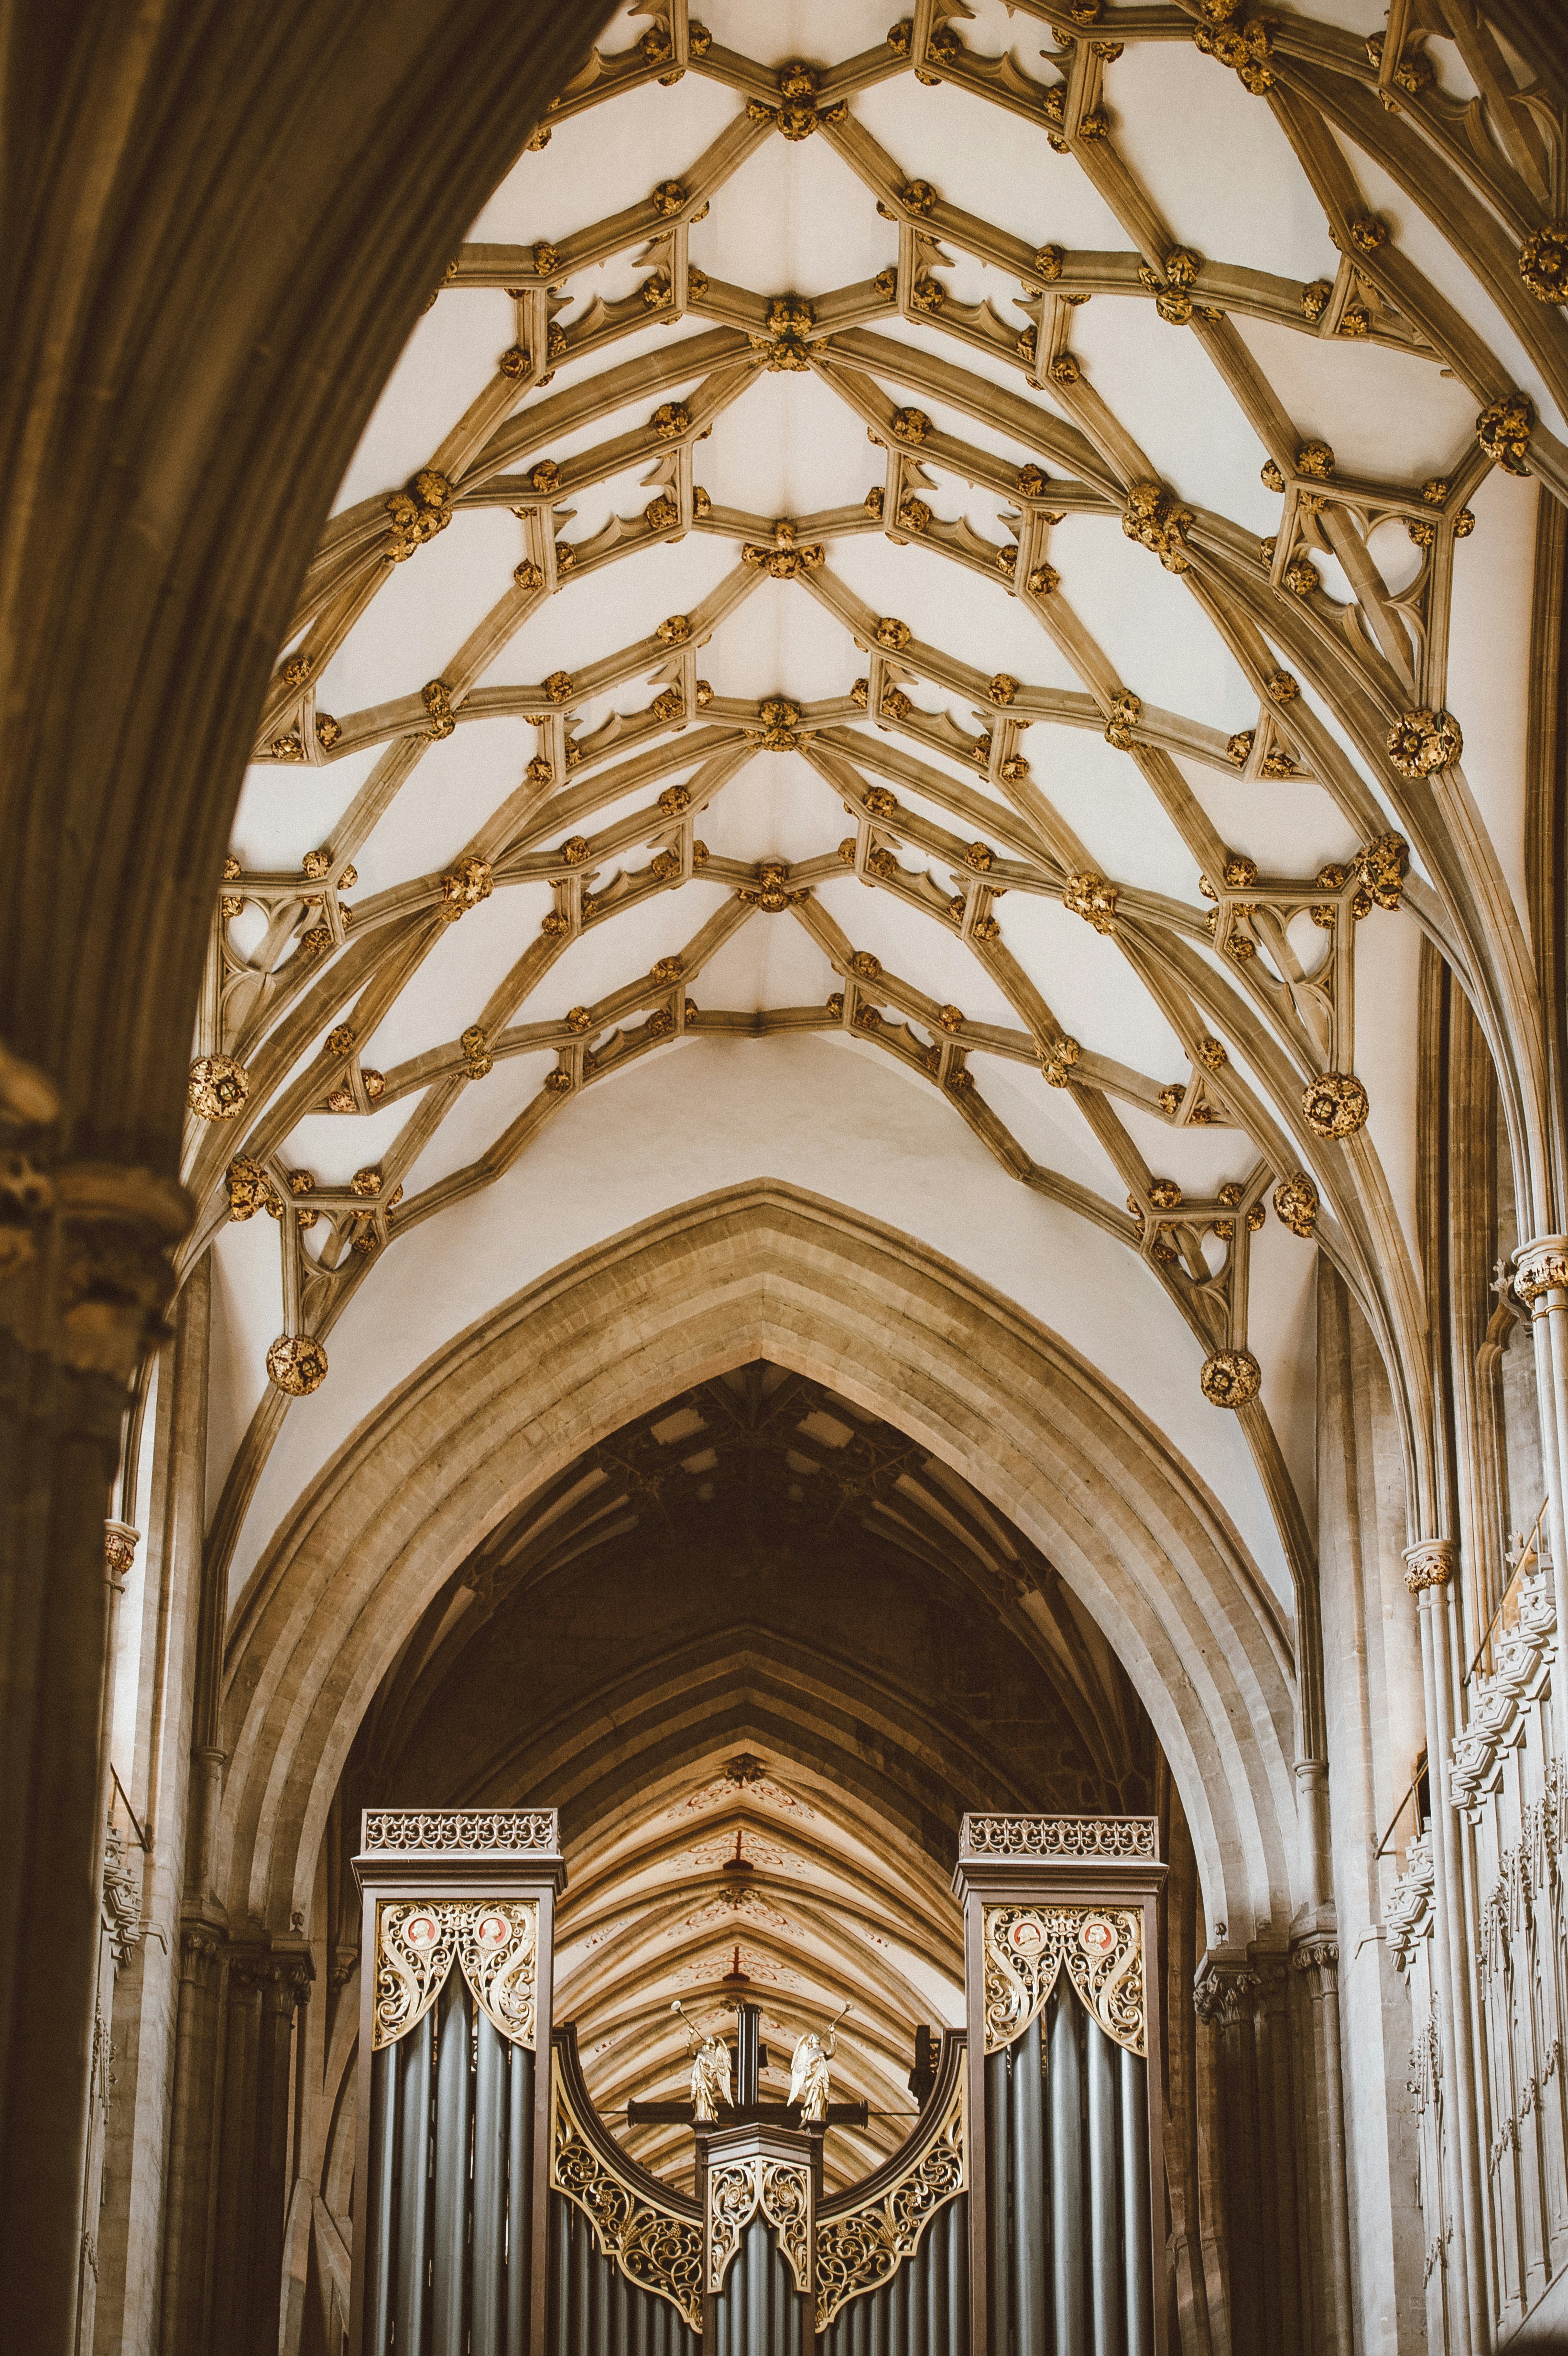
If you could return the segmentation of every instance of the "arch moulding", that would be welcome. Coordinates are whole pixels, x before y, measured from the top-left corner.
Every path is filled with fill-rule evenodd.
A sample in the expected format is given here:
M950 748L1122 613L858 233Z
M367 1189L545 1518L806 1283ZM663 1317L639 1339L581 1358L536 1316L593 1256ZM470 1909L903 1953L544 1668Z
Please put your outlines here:
M1295 1902L1294 1676L1289 1627L1222 1506L1188 1464L1131 1402L1056 1335L950 1261L859 1213L774 1181L709 1194L638 1226L535 1281L461 1334L398 1387L337 1451L273 1536L229 1633L222 1738L230 1761L215 1851L216 1890L231 1920L282 1932L308 1905L327 1810L357 1727L386 1671L428 1602L486 1528L581 1452L682 1390L760 1356L827 1385L924 1445L1026 1531L1098 1622L1122 1659L1169 1760L1196 1846L1208 1913L1236 1938L1285 1931Z

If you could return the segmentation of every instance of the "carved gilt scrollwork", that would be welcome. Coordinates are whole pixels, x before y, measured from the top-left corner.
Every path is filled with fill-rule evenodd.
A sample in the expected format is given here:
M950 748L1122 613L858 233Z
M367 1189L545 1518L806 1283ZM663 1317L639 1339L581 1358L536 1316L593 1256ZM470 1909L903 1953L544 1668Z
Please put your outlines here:
M512 2042L533 2050L536 2036L537 1901L510 1899L502 1901L450 1900L383 1902L378 1912L372 2050L379 2051L408 2035L435 2002L456 1960L476 2001L497 2031Z
M551 2186L571 2200L590 2221L600 2250L632 2283L670 2302L695 2333L702 2332L703 2232L696 2222L658 2206L616 2174L590 2144L571 2109L558 2072L555 2079Z
M744 2228L758 2209L774 2230L798 2290L808 2297L813 2287L813 2190L809 2168L803 2162L752 2157L712 2166L706 2179L707 2281L709 2292L721 2292L730 2265L738 2251Z
M984 1909L985 2023L987 2053L1001 2051L1015 2041L1045 2007L1063 1969L1075 1994L1106 2036L1136 2054L1147 2057L1143 1925L1141 1912L1136 1908L996 1906Z
M961 2082L932 2131L893 2188L879 2200L819 2225L816 2235L816 2332L825 2332L840 2308L852 2299L891 2282L913 2254L937 2211L965 2188L967 2181L965 2096Z

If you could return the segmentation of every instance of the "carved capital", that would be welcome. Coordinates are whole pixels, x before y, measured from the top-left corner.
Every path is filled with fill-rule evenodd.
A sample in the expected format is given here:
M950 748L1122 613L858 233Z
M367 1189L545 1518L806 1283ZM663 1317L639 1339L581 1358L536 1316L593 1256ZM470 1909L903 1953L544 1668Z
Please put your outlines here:
M1247 2016L1251 1997L1256 1987L1255 1977L1245 1961L1238 1957L1227 1958L1211 1953L1205 1956L1193 1978L1194 2014L1201 2024L1224 2029L1237 2027Z
M1458 1552L1457 1542L1448 1537L1420 1542L1403 1551L1406 1586L1413 1594L1445 1586L1451 1581Z
M219 1934L212 1926L197 1923L187 1926L182 1933L180 1945L181 1978L187 1984L197 1987L208 1987L214 1976L222 1942Z
M123 1586L133 1565L136 1547L142 1533L130 1526L117 1521L108 1521L105 1525L105 1569L110 1583L118 1589Z
M51 1164L45 1154L0 1146L0 1283L27 1271L11 1311L17 1333L73 1373L105 1376L123 1385L163 1336L163 1312L176 1288L170 1254L190 1225L194 1206L182 1187L147 1169L84 1162Z
M1513 1287L1516 1297L1533 1311L1542 1297L1555 1291L1568 1291L1568 1238L1549 1236L1522 1245L1515 1254Z
M1337 1938L1319 1934L1302 1939L1292 1946L1288 1959L1291 1971L1304 1976L1312 1975L1314 1983L1307 1992L1314 1996L1337 1992L1339 1953Z

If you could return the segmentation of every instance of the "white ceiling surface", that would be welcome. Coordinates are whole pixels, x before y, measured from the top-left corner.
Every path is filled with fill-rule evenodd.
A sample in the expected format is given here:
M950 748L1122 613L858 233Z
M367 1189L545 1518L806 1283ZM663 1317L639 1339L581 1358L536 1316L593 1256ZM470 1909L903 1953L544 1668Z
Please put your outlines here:
M937 1092L859 1042L827 1036L678 1042L568 1103L504 1178L400 1239L331 1333L328 1382L291 1408L246 1518L231 1569L237 1596L293 1499L396 1383L484 1312L571 1255L671 1205L739 1181L782 1178L866 1211L951 1256L1082 1350L1164 1430L1220 1496L1281 1597L1290 1590L1279 1542L1240 1426L1199 1393L1200 1347L1150 1272L1108 1235L1009 1179ZM1337 266L1323 219L1269 112L1193 49L1134 43L1108 82L1119 140L1183 241L1200 252L1307 279ZM1101 297L1074 314L1073 341L1097 387L1179 494L1265 534L1280 509L1257 478L1264 452L1192 337L1158 326L1148 305ZM931 177L948 201L1038 241L1125 252L1128 239L1073 161L1045 151L1037 130L953 87L922 88L907 72L858 95L852 111L910 174ZM869 276L896 257L896 232L826 141L766 139L691 231L692 262L752 291L815 294ZM687 166L738 112L735 94L692 73L558 124L547 151L524 156L473 227L475 241L532 243L606 218ZM1520 741L1532 487L1494 474L1477 500L1478 530L1459 550L1452 701L1465 718L1468 774L1522 904ZM1256 696L1188 590L1104 517L1071 516L1051 541L1074 610L1147 701L1232 732L1256 722ZM1450 463L1474 425L1474 401L1428 362L1242 320L1241 333L1303 431L1332 441L1342 469L1410 479ZM508 586L524 530L505 508L466 512L392 575L319 680L319 709L347 714L432 680ZM719 503L780 517L858 502L885 470L861 423L814 375L761 373L696 451L696 476ZM418 323L344 481L339 508L388 491L424 466L515 337L515 306L502 292L448 291ZM873 532L832 543L827 568L872 606L980 669L1053 687L1081 683L1022 604L983 579ZM694 532L567 585L528 621L481 683L535 681L607 654L694 605L733 568L737 544ZM1052 901L1012 893L1001 912L1006 942L1084 1047L1162 1080L1186 1076L1183 1049L1120 951ZM517 782L536 744L526 723L493 719L432 745L357 856L361 896L446 867ZM1093 732L1035 724L1019 745L1043 791L1106 873L1198 905L1197 865L1130 762ZM1358 1058L1374 1105L1371 1132L1413 1248L1416 926L1405 912L1359 926ZM458 1035L537 931L551 897L544 884L506 888L448 929L361 1052L379 1069ZM867 657L800 585L766 580L717 629L697 663L720 696L843 696ZM264 1385L263 1357L280 1323L276 1227L261 1218L219 1233L208 1490L214 1501ZM1312 1248L1271 1226L1253 1268L1253 1333L1285 1454L1311 1514ZM717 856L802 858L831 851L847 828L838 798L799 755L760 754L703 813L699 830ZM1251 784L1188 760L1180 769L1221 835L1273 872L1305 875L1355 849L1346 820L1317 786ZM957 938L847 875L817 894L856 945L974 1020L1019 1021ZM512 1021L539 1021L603 996L687 941L725 895L699 879L578 939ZM234 845L246 868L292 868L330 832L379 754L251 771ZM700 10L717 40L766 61L842 59L883 38L892 0L816 0L784 7L712 0ZM1036 1159L1120 1205L1125 1189L1072 1101L1027 1065L974 1056L981 1093ZM703 1008L821 1004L837 978L793 918L755 916L700 978ZM478 1154L538 1089L550 1059L523 1056L466 1091L409 1177L409 1192ZM1197 1191L1247 1173L1253 1151L1241 1131L1181 1129L1117 1105L1150 1165ZM285 1152L332 1183L388 1150L417 1098L363 1119L304 1119ZM1398 235L1501 350L1509 339L1474 283L1369 166L1367 181ZM647 499L645 464L573 499L557 529L578 541ZM1032 73L1049 29L984 1L962 31L977 50L1013 46ZM932 505L1001 543L1005 504L935 470ZM901 319L880 330L1020 391L1019 373ZM627 255L571 281L572 305L627 293L640 275ZM956 256L951 291L1008 310L1018 284ZM647 419L648 397L549 448L558 460ZM638 681L574 710L579 729L645 707L652 689ZM708 328L691 320L624 337L594 369ZM916 393L933 419L980 446L1017 447ZM916 682L913 701L975 727L973 706ZM1348 1L1316 12L1366 32L1382 12ZM634 43L646 20L624 16L603 37L608 52Z
M1112 1237L1012 1181L930 1089L867 1046L811 1037L675 1044L600 1084L556 1118L506 1177L426 1224L392 1282L364 1285L332 1334L330 1380L292 1407L251 1507L234 1561L230 1597L238 1597L274 1528L315 1472L394 1387L465 1325L563 1261L653 1215L716 1189L765 1176L798 1185L873 1216L945 1254L1058 1333L1143 1408L1221 1498L1287 1610L1290 1583L1268 1507L1237 1419L1209 1408L1197 1385L1201 1350L1147 1269ZM215 1355L233 1385L250 1357L249 1399L240 1391L222 1435L214 1420L212 1466L216 1476L261 1392L258 1359L278 1322L276 1251L270 1223L227 1227L219 1237ZM1310 1264L1310 1247L1285 1237L1292 1256Z

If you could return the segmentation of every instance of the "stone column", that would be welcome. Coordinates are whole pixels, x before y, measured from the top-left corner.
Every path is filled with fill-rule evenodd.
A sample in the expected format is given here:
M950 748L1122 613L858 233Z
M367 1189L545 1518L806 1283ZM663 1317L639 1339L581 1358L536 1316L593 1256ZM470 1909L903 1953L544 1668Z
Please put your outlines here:
M105 1526L127 1390L174 1286L167 1253L188 1223L188 1201L177 1187L147 1171L60 1159L53 1139L55 1092L42 1076L0 1052L0 1773L7 1801L0 1818L0 1885L7 1894L7 1931L0 1944L0 2279L7 2285L9 2333L44 2356L72 2346L78 2297L81 2198L100 1934L104 1813L102 1763L111 1595L105 1574Z
M1315 1934L1293 1943L1288 1960L1301 2000L1302 2084L1312 2092L1306 2106L1315 2126L1312 2153L1314 2185L1313 2346L1316 2356L1330 2356L1354 2346L1354 2336L1339 1993L1339 1947L1336 1938Z
M1286 1958L1276 1951L1254 1947L1246 1954L1209 1952L1193 1983L1196 2017L1209 2033L1218 2094L1217 2121L1226 2215L1230 2344L1236 2356L1264 2348L1274 2356L1306 2356L1310 2346L1307 2275L1321 2276L1328 2262L1325 2250L1312 2246L1303 2196L1303 2136L1311 2096L1293 2062Z
M210 2276L212 2162L217 2115L222 2094L219 2031L222 1983L221 1934L214 1925L197 1921L182 1929L172 2109L168 2149L168 2181L161 2309L160 2356L202 2356L207 2345L207 2301Z
M1568 1518L1564 1512L1564 1468L1568 1466L1568 1237L1552 1236L1520 1245L1514 1257L1513 1292L1531 1312L1544 1475L1547 1490L1547 1527L1550 1538L1558 1629L1568 1629ZM1557 1754L1568 1758L1568 1676L1553 1679Z
M1420 1542L1405 1550L1406 1584L1419 1601L1435 1843L1434 1911L1438 2029L1445 2075L1455 2094L1449 2150L1457 2181L1448 2188L1453 2215L1462 2223L1450 2259L1456 2306L1467 2319L1470 2347L1479 2352L1491 2345L1487 2307L1481 2170L1477 2141L1477 2091L1459 1823L1448 1794L1454 1727L1452 1590L1457 1547L1451 1538Z

